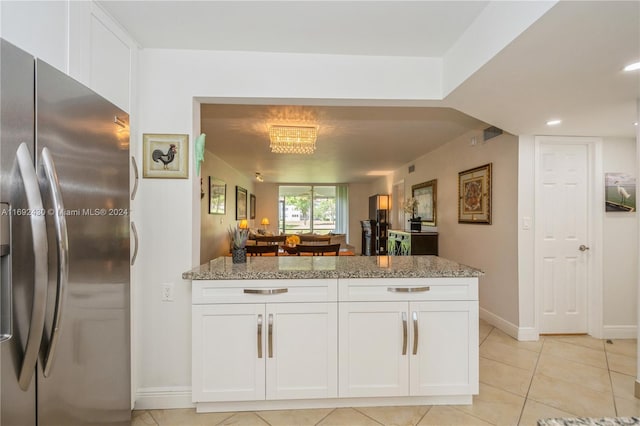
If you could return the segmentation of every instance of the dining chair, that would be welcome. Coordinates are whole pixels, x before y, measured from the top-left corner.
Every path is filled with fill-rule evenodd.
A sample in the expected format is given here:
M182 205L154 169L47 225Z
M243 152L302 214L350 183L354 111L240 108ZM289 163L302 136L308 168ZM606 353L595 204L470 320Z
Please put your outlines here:
M250 245L246 246L247 254L250 256L261 256L264 254L272 253L276 256L278 256L279 245Z
M340 244L316 245L306 245L298 244L296 247L297 251L297 255L300 255L302 253L310 253L314 256L321 256L328 255L339 256Z
M331 236L327 235L306 235L302 234L300 235L299 235L301 243L323 243L330 244L331 240Z
M267 244L268 245L276 245L276 246L280 243L284 243L286 239L286 235L270 236L256 235L255 237L256 245L260 244L262 242Z

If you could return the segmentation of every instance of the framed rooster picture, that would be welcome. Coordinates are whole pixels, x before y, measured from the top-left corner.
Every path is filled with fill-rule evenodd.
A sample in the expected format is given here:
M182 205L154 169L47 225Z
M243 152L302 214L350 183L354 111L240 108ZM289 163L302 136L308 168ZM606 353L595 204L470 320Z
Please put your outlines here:
M188 178L188 161L189 155L188 138L188 134L143 134L143 178Z

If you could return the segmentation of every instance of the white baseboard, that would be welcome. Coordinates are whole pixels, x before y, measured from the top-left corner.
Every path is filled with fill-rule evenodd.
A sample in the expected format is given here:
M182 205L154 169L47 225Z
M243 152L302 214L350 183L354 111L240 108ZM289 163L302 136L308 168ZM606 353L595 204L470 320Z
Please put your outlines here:
M497 315L483 308L479 308L479 317L493 326L499 329L510 336L520 341L537 341L539 337L538 329L531 327L519 327ZM606 325L602 327L603 333L602 339L634 339L638 337L637 325L628 325L608 326Z
M535 328L527 327L519 327L497 315L483 308L479 308L479 317L490 324L517 340L522 341L537 341L539 338L539 334Z
M196 406L192 401L192 394L190 385L181 387L155 387L139 388L136 393L135 410L158 409L189 408Z
M609 326L605 325L603 328L603 339L634 339L638 337L637 332L637 325L632 325L624 326L626 325L614 326Z

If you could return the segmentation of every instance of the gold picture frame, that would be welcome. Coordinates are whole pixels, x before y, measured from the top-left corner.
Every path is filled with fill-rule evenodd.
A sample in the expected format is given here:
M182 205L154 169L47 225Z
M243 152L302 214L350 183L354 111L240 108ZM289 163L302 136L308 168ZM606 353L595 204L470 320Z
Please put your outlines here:
M491 208L492 162L485 165L464 171L459 173L458 196L458 223L491 224Z
M143 178L188 178L189 138L187 134L143 134Z
M428 226L436 226L437 220L437 179L436 179L418 184L412 186L412 196L417 202L415 216L420 218L421 224Z

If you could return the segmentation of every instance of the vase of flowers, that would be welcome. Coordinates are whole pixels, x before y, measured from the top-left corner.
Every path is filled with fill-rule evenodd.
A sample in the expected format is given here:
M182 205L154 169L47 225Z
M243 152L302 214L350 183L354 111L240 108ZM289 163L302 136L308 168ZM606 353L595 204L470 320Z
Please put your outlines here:
M404 212L411 215L411 217L409 220L410 223L409 230L414 231L420 231L421 227L421 217L417 217L415 216L417 209L419 203L417 199L413 197L410 197L405 200L402 205L402 208Z
M248 238L249 233L248 229L243 229L238 226L234 227L230 227L228 232L229 232L230 241L232 258L232 263L246 263L246 245Z
M419 204L417 199L413 197L409 197L403 202L402 207L403 211L406 213L411 215L411 217L410 221L413 221L420 220L420 218L416 218L415 215L418 205Z

